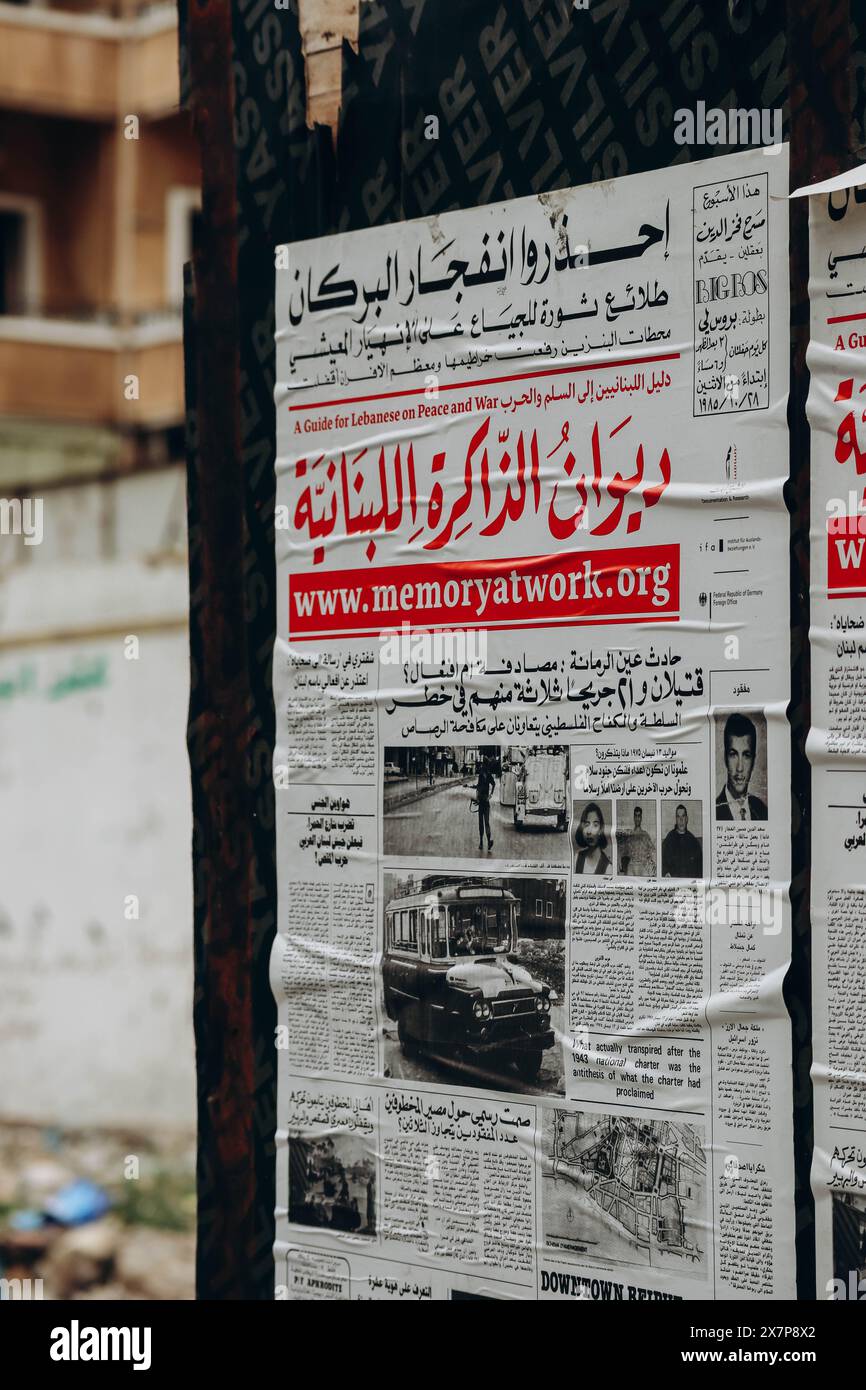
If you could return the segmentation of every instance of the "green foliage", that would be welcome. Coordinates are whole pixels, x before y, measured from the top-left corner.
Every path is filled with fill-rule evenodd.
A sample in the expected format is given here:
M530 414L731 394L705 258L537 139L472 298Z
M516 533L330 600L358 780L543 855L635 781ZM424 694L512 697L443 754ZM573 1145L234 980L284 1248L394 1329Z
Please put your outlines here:
M520 961L532 974L535 978L546 984L556 992L561 1003L564 997L565 985L565 945L563 939L539 939L520 937L517 943L517 954Z
M194 1229L196 1202L194 1174L185 1171L159 1170L151 1177L125 1181L114 1194L116 1215L127 1225L142 1225L168 1230L185 1231Z

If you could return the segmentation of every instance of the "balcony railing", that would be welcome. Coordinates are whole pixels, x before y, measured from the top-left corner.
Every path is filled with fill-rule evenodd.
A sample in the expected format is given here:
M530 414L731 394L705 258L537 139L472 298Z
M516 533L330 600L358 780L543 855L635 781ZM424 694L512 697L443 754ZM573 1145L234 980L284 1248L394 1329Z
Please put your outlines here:
M131 324L120 323L110 315L82 319L37 316L0 315L0 416L164 429L181 423L184 412L182 333L180 315L169 313L144 317Z
M146 118L164 115L178 108L179 96L176 8L170 4L127 6L124 0L106 7L66 5L15 4L0 0L0 106L86 119L113 120L131 110Z

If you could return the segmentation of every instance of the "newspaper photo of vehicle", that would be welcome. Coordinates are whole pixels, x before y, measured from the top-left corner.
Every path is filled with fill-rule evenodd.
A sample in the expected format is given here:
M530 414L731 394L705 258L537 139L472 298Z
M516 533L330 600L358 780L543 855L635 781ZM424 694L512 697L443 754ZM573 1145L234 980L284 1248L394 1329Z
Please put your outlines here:
M407 876L385 874L382 968L386 1075L408 1081L429 1080L448 1085L481 1085L494 1089L543 1094L565 1093L560 1041L564 1010L564 930L567 895L565 880L421 874Z

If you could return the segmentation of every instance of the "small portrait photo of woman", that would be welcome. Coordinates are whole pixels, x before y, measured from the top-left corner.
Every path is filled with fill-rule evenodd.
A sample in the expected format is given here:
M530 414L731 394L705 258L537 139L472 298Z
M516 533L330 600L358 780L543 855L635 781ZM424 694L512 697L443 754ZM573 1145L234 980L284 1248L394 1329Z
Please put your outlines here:
M575 874L608 876L613 874L613 865L608 853L609 843L606 826L611 821L611 802L593 802L583 804L580 810L574 835L575 845Z

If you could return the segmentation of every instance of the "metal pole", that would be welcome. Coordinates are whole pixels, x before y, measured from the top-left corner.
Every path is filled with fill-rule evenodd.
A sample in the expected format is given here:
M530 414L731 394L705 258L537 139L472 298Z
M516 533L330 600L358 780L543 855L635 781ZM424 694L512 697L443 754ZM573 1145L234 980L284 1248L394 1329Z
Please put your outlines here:
M190 453L190 512L198 521L191 536L192 676L188 740L193 776L194 850L196 869L195 1023L198 1084L198 1218L197 1291L199 1298L260 1298L272 1292L269 1235L256 1232L257 1192L254 1135L255 1050L253 1040L253 806L246 773L247 732L252 702L245 637L244 582L244 485L240 460L240 383L237 264L236 173L234 160L231 7L227 0L191 0L187 15L192 115L201 150L203 210L200 241L195 250L194 297L191 328L195 364L188 363L188 383L196 405L197 447ZM268 1256L262 1269L262 1244Z

